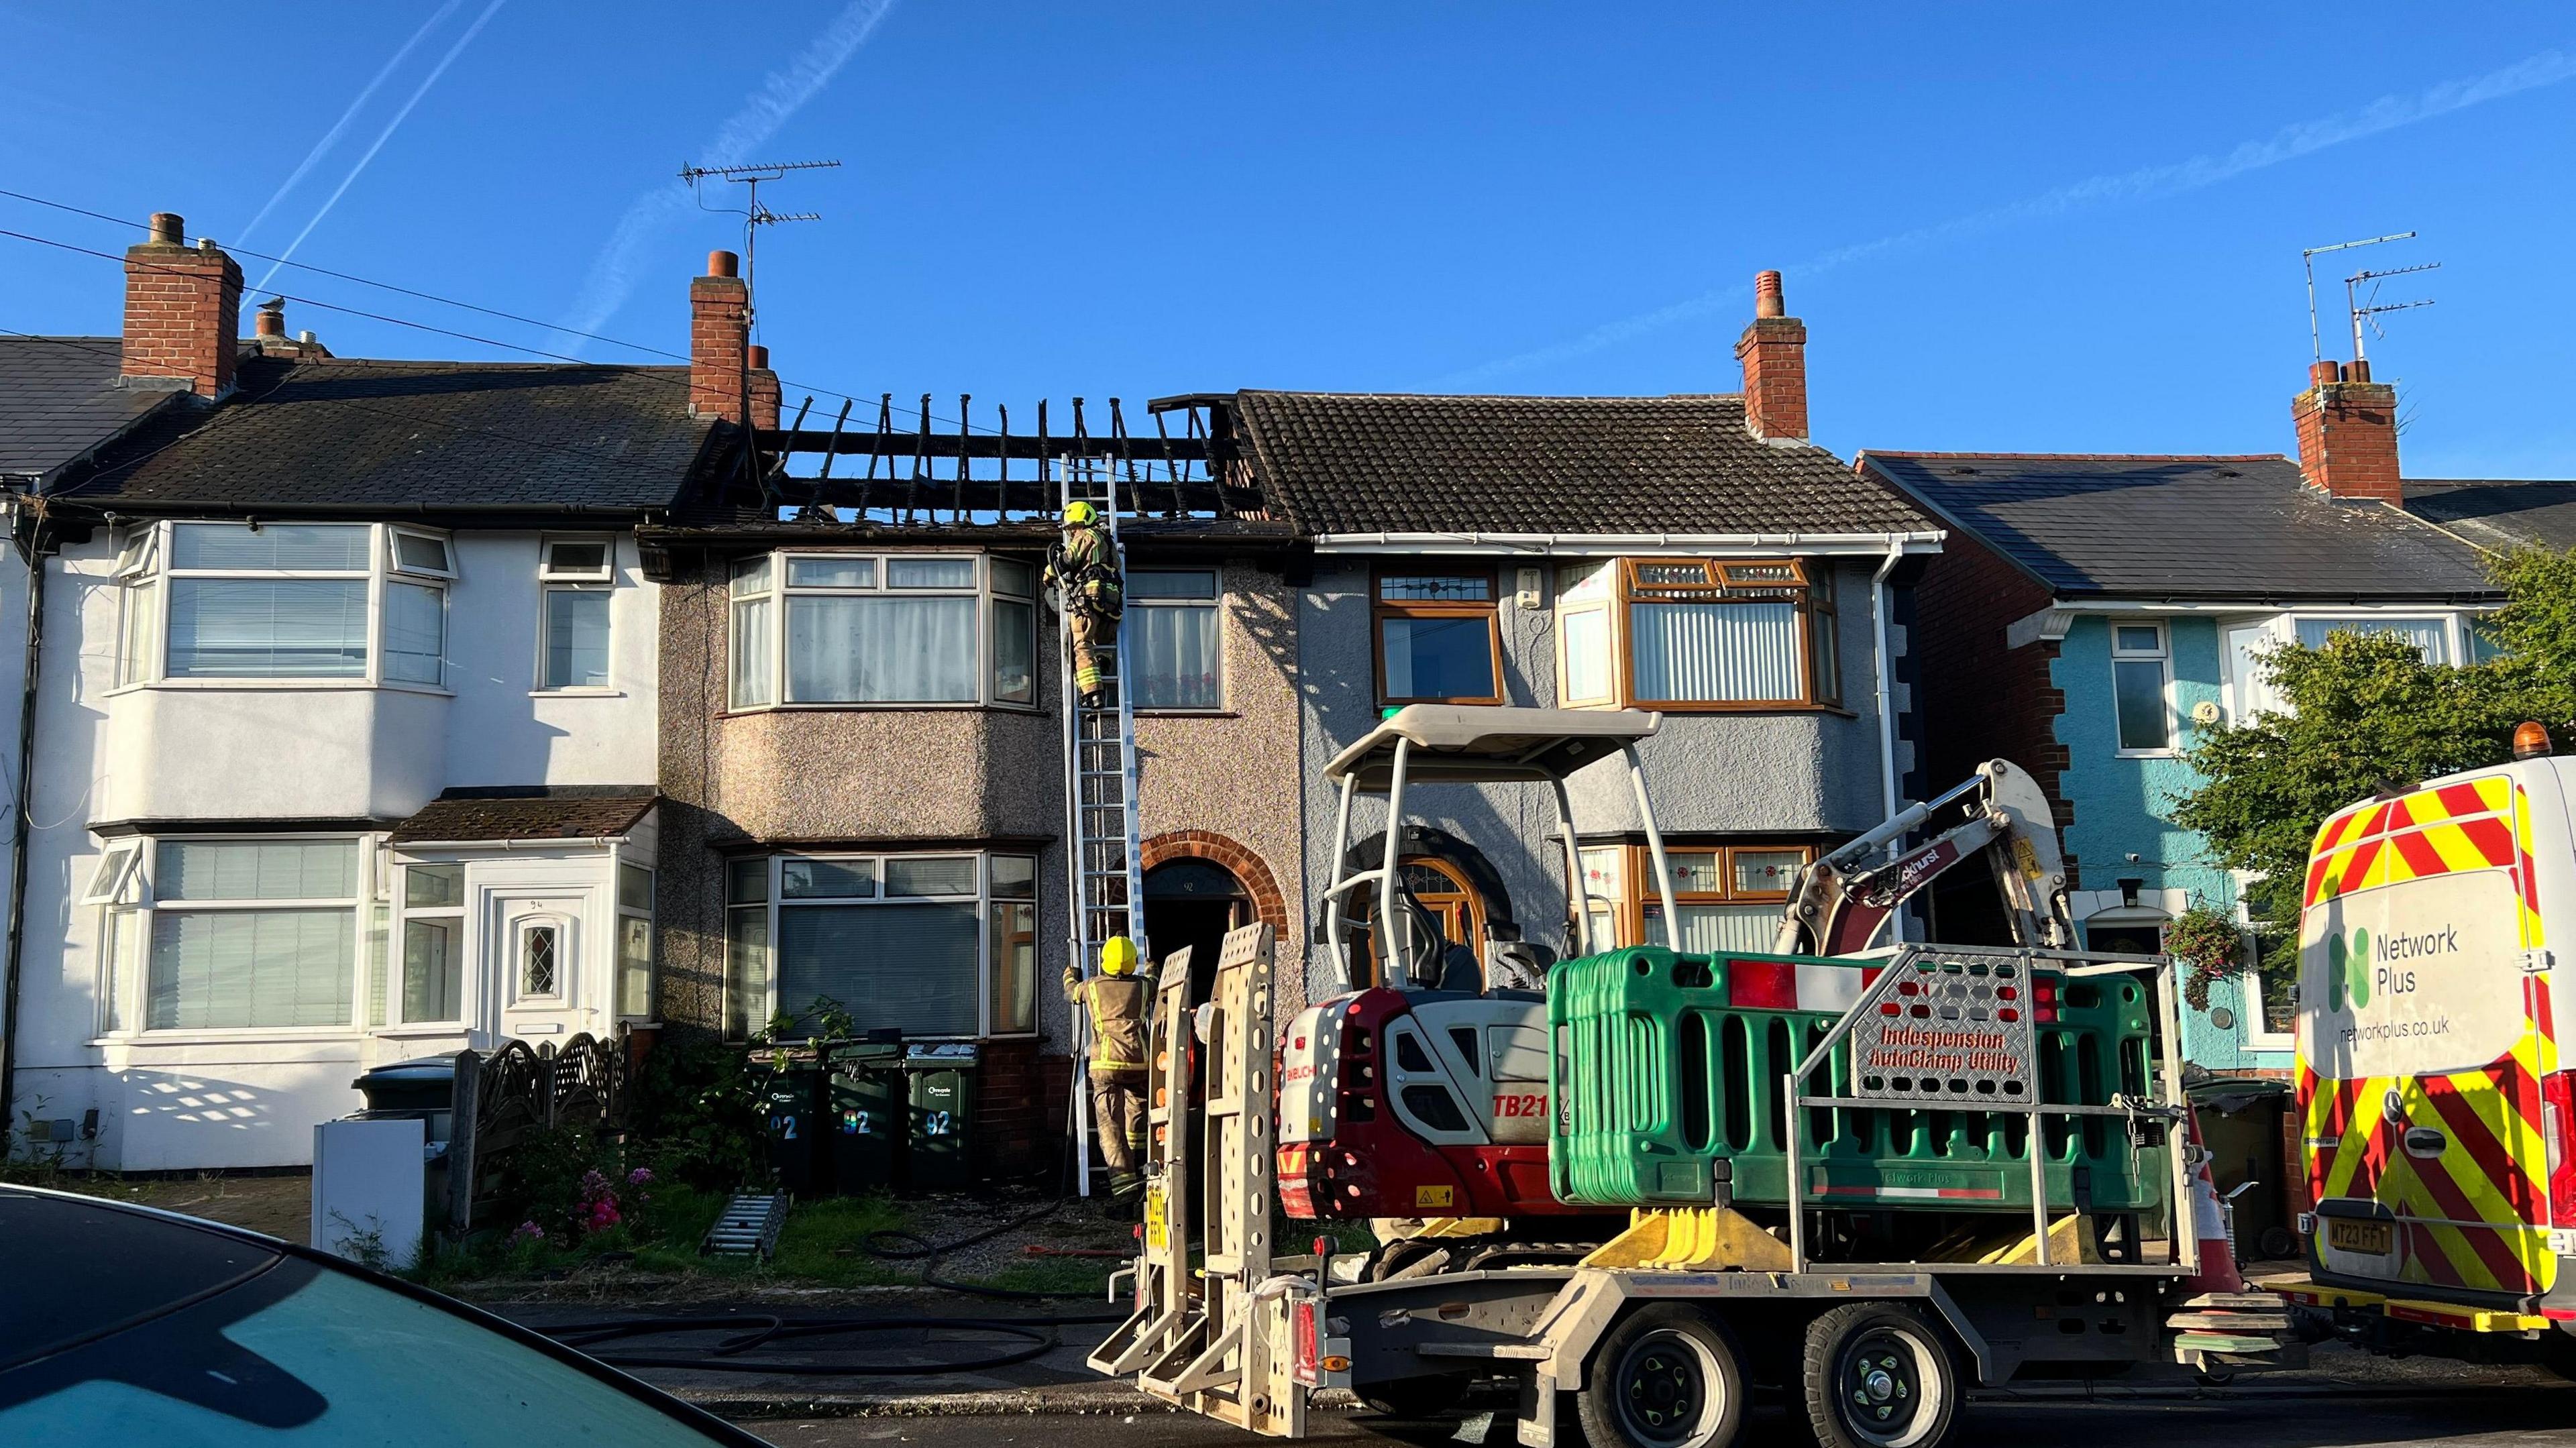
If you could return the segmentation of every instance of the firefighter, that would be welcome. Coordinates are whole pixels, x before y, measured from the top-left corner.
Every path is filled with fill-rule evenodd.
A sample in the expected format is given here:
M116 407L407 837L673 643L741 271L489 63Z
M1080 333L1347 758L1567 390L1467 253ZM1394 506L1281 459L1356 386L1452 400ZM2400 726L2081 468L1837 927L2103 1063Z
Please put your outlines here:
M1062 606L1069 611L1074 642L1075 682L1085 704L1097 704L1115 667L1117 630L1123 611L1123 584L1117 548L1107 525L1092 503L1077 501L1068 505L1061 522L1061 534L1048 556L1045 580L1058 591Z
M1062 980L1067 999L1087 1012L1092 1031L1093 1051L1088 1074L1094 1100L1094 1117L1114 1199L1132 1198L1142 1187L1141 1161L1146 1143L1147 1021L1151 992L1149 982L1138 973L1138 949L1130 936L1113 936L1102 945L1099 974L1084 980L1076 966L1068 966Z

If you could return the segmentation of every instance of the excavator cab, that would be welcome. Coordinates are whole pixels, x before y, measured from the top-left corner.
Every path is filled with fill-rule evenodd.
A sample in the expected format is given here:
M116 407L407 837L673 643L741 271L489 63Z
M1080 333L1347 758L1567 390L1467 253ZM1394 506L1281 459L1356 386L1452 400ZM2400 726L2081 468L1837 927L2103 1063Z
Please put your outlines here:
M1584 894L1568 780L1575 773L1619 758L1627 771L1649 843L1668 936L1676 919L1662 842L1635 749L1659 729L1661 716L1651 712L1437 705L1404 706L1334 758L1324 772L1340 791L1332 856L1339 872L1321 898L1330 968L1343 989L1365 974L1398 991L1467 988L1465 974L1433 916L1404 885L1399 864L1407 790L1413 784L1537 783L1551 786L1571 893ZM1360 797L1384 798L1385 844L1379 859L1352 864L1350 851ZM1521 942L1501 942L1475 963L1478 981L1491 981L1495 955L1524 972L1538 949ZM1594 917L1589 897L1572 902L1575 952L1588 954L1611 943L1592 938ZM1351 969L1365 928L1369 972Z

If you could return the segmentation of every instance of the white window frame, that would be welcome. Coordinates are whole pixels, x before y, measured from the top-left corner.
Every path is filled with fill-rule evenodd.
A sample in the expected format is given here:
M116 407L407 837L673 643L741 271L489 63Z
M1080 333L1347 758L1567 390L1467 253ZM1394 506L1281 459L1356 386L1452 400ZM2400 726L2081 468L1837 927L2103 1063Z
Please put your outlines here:
M2164 619L2132 619L2115 616L2106 619L2106 643L2109 658L2110 712L2115 757L2127 759L2178 758L2180 729L2175 703L2170 631ZM2150 662L2158 664L2160 679L2158 695L2164 718L2166 744L2153 748L2129 748L2120 741L2120 664ZM2119 630L2149 628L2155 632L2156 646L2151 650L2123 649Z
M648 1024L658 1019L659 993L659 932L654 918L659 886L658 871L654 865L626 857L622 850L612 864L610 891L614 924L608 951L610 961L609 1016L623 1023ZM647 983L645 1009L641 1015L626 1012L624 999L625 963L623 952L626 921L639 918L646 923L647 941L644 968ZM642 871L646 882L646 903L640 908L628 905L624 896L625 872L630 869Z
M774 854L767 858L767 901L726 904L728 911L765 908L768 937L765 1010L749 1029L759 1032L788 1005L780 996L782 912L803 908L934 903L969 903L975 907L977 927L973 968L976 982L976 1028L971 1035L923 1036L906 1039L950 1040L1026 1038L1039 1033L1036 1019L1029 1030L995 1031L992 964L993 894L992 861L997 856L1030 859L1033 885L1039 878L1035 850L997 848L980 850L860 851L809 850ZM869 896L786 899L783 893L784 865L791 861L870 864L874 886ZM890 896L886 893L887 863L907 859L962 859L973 860L975 888L971 893ZM1034 897L998 897L1010 903L1038 903ZM726 968L729 983L739 963L728 958ZM798 1011L811 1002L793 1002Z
M2218 625L2229 719L2240 724L2253 718L2257 705L2285 711L2287 706L2266 680L2243 677L2228 637L2247 630L2261 634L2262 646L2275 647L2297 639L2299 623L2323 619L2354 622L2428 621L2441 623L2448 666L2459 667L2471 659L2473 630L2477 621L2492 614L2492 610L2431 608L2394 605L2327 608L2295 608L2269 614L2221 619Z
M471 897L467 862L460 859L393 859L387 865L393 876L392 909L388 928L387 1021L376 1032L399 1035L456 1035L469 1030L479 1007L481 971L468 936L468 905ZM403 1012L408 993L407 926L415 918L450 922L458 974L455 1019L445 1021L410 1021ZM458 873L458 896L453 904L414 905L409 895L410 871L416 868L454 868Z
M1129 586L1124 589L1124 608L1130 614L1157 609L1193 609L1206 611L1213 619L1216 650L1217 702L1201 705L1162 705L1145 703L1140 696L1132 707L1136 713L1183 715L1218 715L1228 712L1230 681L1227 660L1225 618L1226 585L1222 566L1213 564L1197 567L1170 566L1128 569ZM1134 578L1141 575L1184 574L1204 574L1212 580L1214 590L1205 598L1156 598L1143 596L1131 585Z
M277 523L367 529L366 567L345 570L173 568L173 530L180 526L248 527L228 519L165 519L141 526L122 541L112 575L120 585L114 693L132 689L299 690L376 688L449 695L452 630L450 589L457 578L454 535L431 530L390 525L287 518ZM168 617L173 579L365 580L367 604L366 659L360 674L291 677L172 676L168 675ZM428 589L436 595L440 620L439 679L435 682L387 678L384 671L387 587L394 583ZM392 536L397 531L443 541L450 567L443 573L395 567ZM139 658L130 657L128 642L139 628L148 630L148 646Z
M568 977L578 967L576 921L565 914L548 911L519 916L511 922L509 1005L522 1008L534 1003L557 1010L569 1004ZM548 988L540 992L529 987L526 973L528 940L540 930L551 936Z
M385 567L389 572L413 577L452 581L459 577L454 540L450 534L417 528L389 525L384 531ZM446 561L442 568L429 568L401 562L399 541L406 538L427 541L437 545Z
M538 611L531 693L535 695L601 696L621 694L615 647L617 631L614 616L618 561L615 535L545 535L540 536L538 568ZM607 673L598 684L552 684L548 678L551 615L557 593L602 593L610 596L609 649ZM561 544L602 545L602 564L595 570L560 569L554 566L554 549Z
M92 1044L283 1040L300 1041L348 1038L367 1032L366 941L383 838L374 834L284 833L180 833L122 837L109 845L134 844L134 867L122 876L121 898L95 903L98 934L97 1036ZM145 1023L149 1000L150 947L159 914L340 908L348 913L352 940L349 1019L341 1023L315 1026L149 1027ZM348 898L191 900L163 902L157 898L158 848L165 843L267 844L294 842L348 843L357 851L355 894ZM108 957L122 944L131 954L122 964ZM113 917L121 917L133 933L121 937ZM123 1027L111 1031L109 1021L122 1017Z
M730 559L725 566L727 708L733 713L775 710L923 710L1000 709L1036 712L1041 708L1037 684L1044 658L1036 593L1037 568L1020 559L998 560L989 553L841 550L811 548L782 550ZM788 602L797 597L959 597L977 600L975 699L938 701L792 701L788 699ZM1028 608L1030 621L1031 696L1026 701L1001 698L996 679L998 622L1004 604ZM745 701L737 696L733 644L741 617L750 605L767 603L767 701ZM935 587L893 587L888 580L892 562L923 560L971 562L972 580L966 585ZM868 585L789 585L793 564L816 559L839 562L868 561L874 566ZM1027 571L1032 592L1024 595L1000 588L995 563L1015 562ZM758 590L735 591L736 570L758 559L767 560L766 586Z

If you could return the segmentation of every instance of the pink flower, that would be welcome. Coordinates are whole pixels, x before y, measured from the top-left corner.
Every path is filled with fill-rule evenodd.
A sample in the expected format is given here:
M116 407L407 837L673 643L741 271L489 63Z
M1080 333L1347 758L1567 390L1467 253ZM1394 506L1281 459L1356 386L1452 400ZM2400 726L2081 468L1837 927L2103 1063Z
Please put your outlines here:
M532 1242L541 1241L546 1233L535 1221L525 1221L511 1233L513 1240Z

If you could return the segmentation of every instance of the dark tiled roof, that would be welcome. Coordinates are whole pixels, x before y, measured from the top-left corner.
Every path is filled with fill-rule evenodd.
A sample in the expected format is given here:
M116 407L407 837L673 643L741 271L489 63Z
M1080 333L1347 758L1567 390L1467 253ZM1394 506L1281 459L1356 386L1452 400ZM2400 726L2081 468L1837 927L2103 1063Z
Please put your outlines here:
M142 508L307 506L439 511L560 509L633 512L670 506L706 453L712 423L689 418L685 368L392 361L247 359L231 399L184 424L155 418L63 497Z
M1234 399L1270 503L1307 533L1442 532L1601 534L1874 533L1928 530L1936 525L1893 489L1849 470L1821 447L1768 445L1745 432L1742 398L1732 395L1602 398L1332 394L1252 391Z
M2482 545L2497 548L2537 546L2563 550L2576 546L2576 480L2458 480L2406 479L2404 485L2407 510Z
M602 838L626 835L654 806L658 799L651 786L533 786L506 790L476 788L450 789L393 828L388 840L395 845L429 841L487 841Z
M1864 453L1861 462L2066 596L2262 602L2494 598L2475 550L2404 513L2380 504L2338 502L2304 485L2297 465L2284 457L2147 456Z
M158 407L175 402L182 392L164 388L128 388L115 385L121 368L121 340L114 337L9 337L0 337L0 474L49 475L110 439Z

